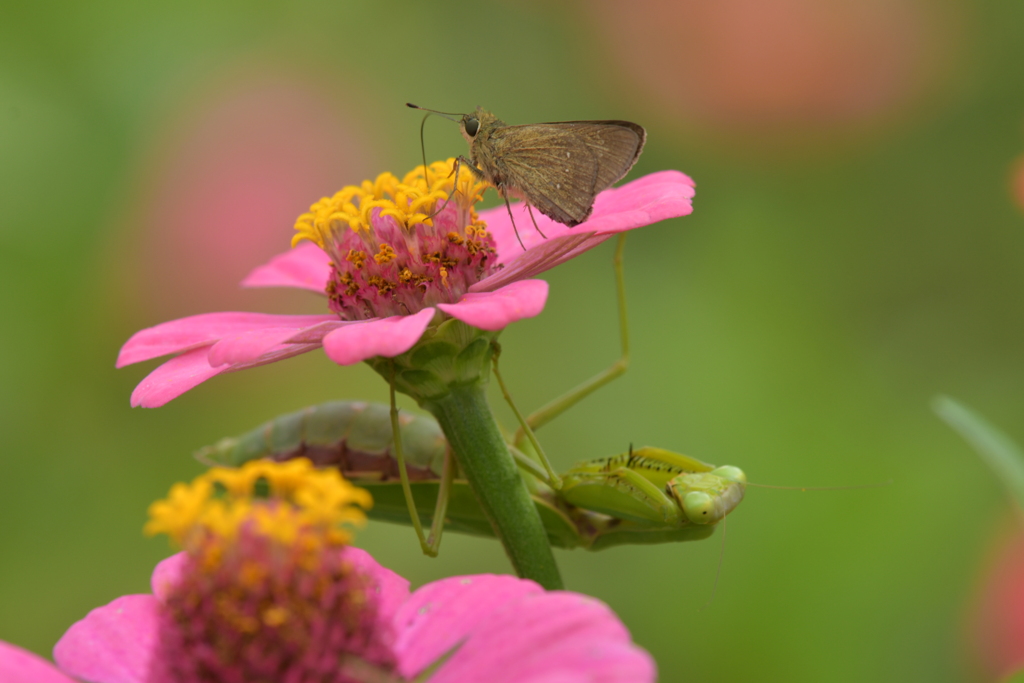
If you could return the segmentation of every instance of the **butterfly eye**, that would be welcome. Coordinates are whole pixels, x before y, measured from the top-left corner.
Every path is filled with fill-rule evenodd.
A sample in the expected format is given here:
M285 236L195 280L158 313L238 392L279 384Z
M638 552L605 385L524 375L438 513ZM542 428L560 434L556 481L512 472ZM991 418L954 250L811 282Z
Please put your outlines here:
M479 120L475 117L465 117L463 120L463 126L467 135L474 138L479 129Z

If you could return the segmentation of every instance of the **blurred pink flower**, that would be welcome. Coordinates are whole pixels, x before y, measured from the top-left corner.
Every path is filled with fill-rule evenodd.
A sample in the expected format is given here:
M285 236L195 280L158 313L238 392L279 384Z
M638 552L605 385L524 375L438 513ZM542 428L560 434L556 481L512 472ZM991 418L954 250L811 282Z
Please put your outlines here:
M138 308L171 316L190 312L188 305L202 304L202 310L230 310L244 301L236 283L254 265L281 251L281 226L294 217L296 210L308 203L308 189L346 177L360 177L373 167L367 131L373 129L332 93L343 92L344 88L325 88L313 78L269 64L248 62L214 70L186 105L168 110L155 147L136 174L140 179L136 203L128 207L127 224L147 226L122 237L130 251L115 254L127 267L123 277L134 285L126 289ZM142 285L159 281L160 287Z
M470 680L492 683L566 682L639 683L655 680L655 665L647 653L631 643L628 631L604 603L582 595L565 591L546 592L531 581L496 575L453 577L425 585L410 595L407 581L376 563L366 552L346 546L343 559L364 575L377 599L377 617L390 637L396 672L405 680L413 678L454 649L454 653L430 676L431 683L463 683ZM55 659L63 672L92 683L164 683L168 664L160 659L168 652L161 647L161 609L163 600L182 577L188 558L183 552L159 563L152 577L153 594L123 596L89 614L71 627L54 648ZM2 679L7 683L64 683L69 680L54 671L51 678ZM4 672L5 659L17 662L25 653L0 651L0 672Z
M35 654L8 643L0 641L0 680L4 683L76 683L73 679L61 672L51 663Z
M1000 679L1024 668L1024 535L1020 531L1019 525L1013 525L1013 533L1004 533L996 547L992 561L982 575L980 591L974 609L972 628L974 645L987 677L991 679Z
M332 315L279 315L231 312L202 314L164 323L138 332L123 345L117 361L117 368L173 353L180 354L158 367L137 386L130 399L133 406L158 407L217 374L255 367L298 355L322 346L330 359L343 366L380 356L393 358L411 349L437 315L452 317L481 330L500 330L512 322L539 314L547 300L547 283L533 277L600 244L615 234L692 212L693 181L679 171L661 171L599 194L589 220L571 229L537 214L537 222L546 239L536 233L523 204L512 207L525 249L518 244L505 206L485 211L477 219L472 209L452 200L427 229L419 224L411 237L402 237L401 223L370 202L353 208L346 190L313 206L313 212L299 219L300 236L308 240L313 222L324 221L337 227L338 206L346 206L369 223L371 237L362 236L378 253L351 250L350 237L325 246L332 254L314 244L303 244L255 269L242 282L248 287L294 286L327 295ZM403 258L415 263L416 273L402 266ZM410 298L413 291L422 293L419 302ZM363 190L377 185L366 181Z
M818 0L650 0L640 12L635 4L603 0L585 6L600 28L602 45L608 45L628 87L639 88L674 121L687 120L720 129L805 136L818 130L869 123L911 103L934 84L954 50L941 6L911 0L866 0L859 2L822 2Z

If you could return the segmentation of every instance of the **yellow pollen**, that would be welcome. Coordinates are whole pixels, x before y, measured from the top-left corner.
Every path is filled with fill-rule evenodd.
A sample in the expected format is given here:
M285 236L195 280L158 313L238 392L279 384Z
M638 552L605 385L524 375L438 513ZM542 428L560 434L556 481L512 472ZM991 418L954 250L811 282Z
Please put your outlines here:
M255 562L246 562L239 574L239 580L242 585L251 588L258 586L266 579L268 573L266 568Z
M346 256L346 260L352 263L358 269L363 268L367 254L365 252L354 250L350 250Z
M391 173L382 173L373 181L366 180L359 186L347 186L331 197L322 198L296 220L292 246L303 240L310 240L325 249L341 231L371 232L373 220L392 219L401 227L410 230L419 223L432 224L431 216L451 196L451 201L470 213L471 221L477 221L472 206L480 200L488 184L480 181L462 164L459 168L458 179L454 178L454 158L429 164L425 173L423 165L417 167L400 180Z
M149 536L164 532L177 544L202 553L204 562L215 566L221 555L221 546L211 540L231 541L242 528L287 545L299 543L340 545L352 540L347 527L358 527L365 523L365 511L373 505L368 491L354 487L334 469L317 470L305 457L281 463L265 460L251 461L239 469L213 468L189 484L174 484L167 499L151 504L145 531ZM269 487L269 497L257 497L262 483ZM255 569L248 578L258 579Z
M370 276L367 280L370 285L376 287L379 295L383 296L394 290L395 284L379 276Z
M385 264L396 258L396 252L391 246L385 243L381 243L379 247L378 253L373 257L377 264Z
M289 614L288 610L283 607L277 606L271 606L264 610L262 616L262 620L265 625L271 627L279 627L288 621Z

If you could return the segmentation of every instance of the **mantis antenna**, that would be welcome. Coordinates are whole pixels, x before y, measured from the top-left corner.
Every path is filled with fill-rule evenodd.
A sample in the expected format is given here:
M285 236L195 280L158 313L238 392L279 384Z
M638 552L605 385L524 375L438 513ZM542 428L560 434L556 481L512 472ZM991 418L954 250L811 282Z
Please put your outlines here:
M706 603L701 606L698 611L702 611L711 605L716 597L723 565L724 561L725 539L727 527L725 518L721 519L722 529L722 535L717 569L711 595Z

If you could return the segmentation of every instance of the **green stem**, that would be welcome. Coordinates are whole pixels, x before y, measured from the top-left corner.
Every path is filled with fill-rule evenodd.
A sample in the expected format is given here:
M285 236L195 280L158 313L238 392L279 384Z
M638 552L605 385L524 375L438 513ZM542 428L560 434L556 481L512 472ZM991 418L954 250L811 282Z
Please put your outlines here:
M436 417L455 453L459 466L506 551L518 575L535 581L548 590L562 589L563 584L542 522L487 403L483 382L451 385L449 393L439 399L432 399L421 404Z

